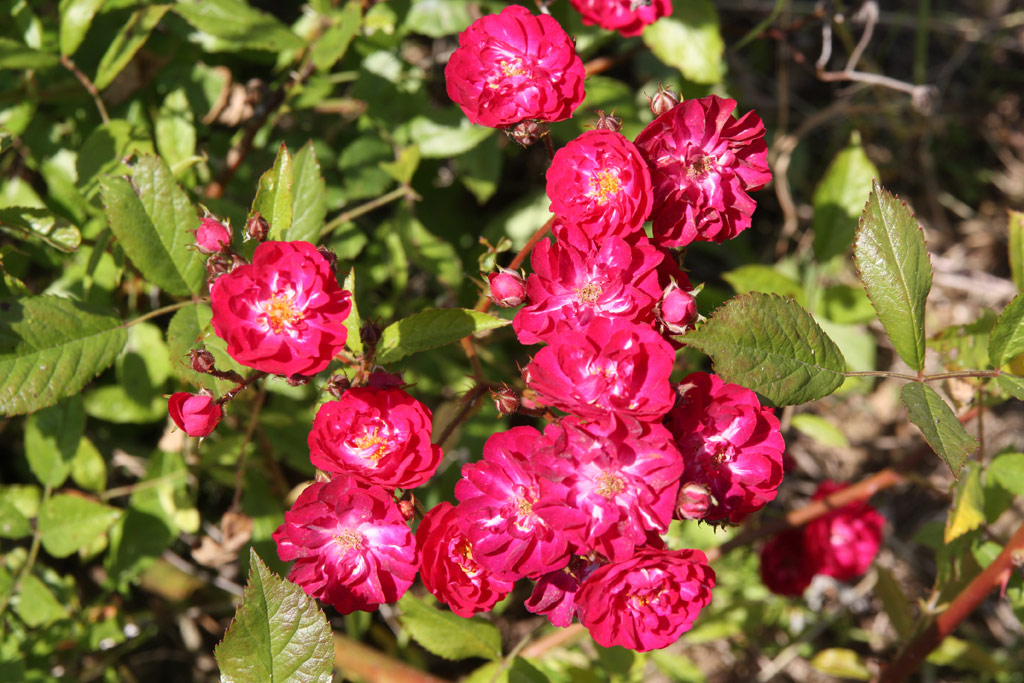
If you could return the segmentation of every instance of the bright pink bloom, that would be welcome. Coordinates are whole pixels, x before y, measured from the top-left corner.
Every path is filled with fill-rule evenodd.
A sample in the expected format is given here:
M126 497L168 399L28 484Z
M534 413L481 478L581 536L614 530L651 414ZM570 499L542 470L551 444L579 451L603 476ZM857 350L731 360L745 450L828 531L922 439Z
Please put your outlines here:
M761 188L771 180L771 173L767 165L763 123L756 113L750 112L738 120L730 116L737 103L733 100L711 95L703 98L684 101L655 119L637 137L636 144L649 164L655 197L653 219L655 242L663 246L684 246L694 241L712 241L720 243L749 228L756 203L747 193Z
M708 565L706 556L700 550L681 550L675 551L643 549L624 561L602 566L587 577L576 595L581 623L588 628L595 641L603 647L618 645L641 652L663 648L675 642L683 633L691 628L701 609L710 603L716 575Z
M705 518L710 521L728 520L736 523L774 498L783 475L782 456L785 445L780 432L780 425L771 408L762 407L753 391L734 384L725 383L718 376L700 372L689 375L678 386L679 399L665 421L673 434L686 466L682 479L684 485L693 482L707 487L713 502Z
M332 359L344 346L347 333L343 323L351 310L350 293L341 289L328 261L308 241L278 242L263 242L255 248L252 265L242 265L216 279L211 288L212 324L217 335L227 341L227 352L239 363L268 373L287 376L315 374L325 369Z
M200 226L195 232L195 245L199 251L205 254L210 254L221 251L231 243L231 233L227 226L212 217L205 217L200 221Z
M512 270L501 268L499 272L493 272L488 275L488 279L491 299L497 305L503 307L513 307L521 305L526 298L526 288L523 276Z
M673 396L668 380L676 356L670 345L649 327L622 320L595 317L585 331L566 332L551 340L551 345L540 349L523 373L523 379L536 394L536 400L576 415L595 418L610 414L635 417L646 420L657 420L672 407Z
M660 424L619 417L589 423L575 417L568 417L547 426L544 433L545 441L534 453L534 464L551 483L532 509L553 526L563 528L576 553L582 555L594 550L610 560L620 560L630 557L635 548L649 544L650 536L667 531L675 505L682 463L668 431Z
M818 569L818 557L808 551L805 546L803 528L789 529L772 538L762 547L760 555L760 573L764 585L774 593L786 596L800 596L807 589Z
M571 39L554 19L547 15L534 16L523 6L509 5L500 14L484 16L469 26L459 37L460 46L452 55L445 69L448 96L460 106L471 122L492 127L508 127L527 119L558 121L568 118L584 98L584 68Z
M425 587L440 601L448 605L455 614L467 618L478 612L489 610L512 590L514 582L500 579L476 562L473 546L461 531L459 521L460 510L447 502L442 502L427 512L417 529L416 536L420 559L420 574Z
M597 25L607 30L615 30L625 37L639 36L645 27L660 18L672 14L671 0L651 0L647 2L636 0L570 0L573 7L581 13L584 25Z
M643 323L651 319L654 305L661 293L656 269L663 255L644 238L634 246L618 236L604 238L599 246L583 249L559 242L541 241L535 246L532 256L533 272L526 281L531 303L516 314L512 323L521 344L530 344L552 340L565 333L584 330L596 316Z
M592 130L584 133L557 151L546 174L548 196L551 201L551 212L578 228L591 240L599 240L609 235L621 235L639 232L651 211L653 198L650 176L646 162L632 142L617 132L606 130Z
M566 567L544 575L538 580L530 597L523 604L530 613L545 615L553 625L559 627L568 627L579 612L575 598L585 575L598 566L589 564L584 558L574 557Z
M655 315L659 328L663 334L680 335L693 328L698 316L696 300L692 293L684 290L674 284L669 286L663 294L655 309Z
M804 530L804 544L808 554L818 558L817 572L845 581L854 579L864 574L874 561L882 542L885 520L868 502L861 500L832 511L808 524ZM819 500L847 486L826 480L820 485L812 499Z
M219 423L222 417L222 409L211 396L203 394L193 394L185 392L176 392L168 398L168 413L177 426L190 436L195 437L204 437L210 434Z
M442 459L442 447L431 443L432 415L428 408L401 389L378 389L367 387L348 389L339 400L326 402L319 407L308 440L312 464L323 471L348 474L366 483L389 489L409 489L422 485L431 477Z
M482 461L463 465L462 478L455 486L455 495L459 502L459 522L474 551L474 560L502 578L513 580L526 576L534 578L562 567L570 560L564 532L552 526L533 509L541 500L541 477L531 463L534 448L544 438L534 427L522 426L492 435L484 444ZM547 488L556 486L545 481Z
M317 482L309 485L285 514L285 521L272 535L283 561L297 560L287 578L299 585L311 596L333 605L340 613L347 614L357 610L374 611L382 604L396 602L415 580L417 568L415 539L390 495L382 489L365 485L342 474L327 482Z

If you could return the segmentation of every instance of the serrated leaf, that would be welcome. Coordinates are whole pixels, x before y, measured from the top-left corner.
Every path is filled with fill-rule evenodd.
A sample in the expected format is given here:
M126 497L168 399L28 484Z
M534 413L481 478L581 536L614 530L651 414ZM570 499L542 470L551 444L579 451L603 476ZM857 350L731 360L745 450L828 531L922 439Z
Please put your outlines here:
M500 634L495 626L478 618L466 619L449 612L444 612L427 605L410 593L406 593L397 604L401 612L401 621L404 627L419 644L435 655L451 660L479 657L496 661L501 658L501 641Z
M185 87L180 86L168 93L160 107L154 125L154 134L157 148L167 164L172 170L177 169L181 172L188 167L188 160L195 157L197 137L194 122L195 117L190 105Z
M231 382L217 379L207 374L202 374L192 370L188 358L190 351L195 348L204 347L214 355L216 368L223 371L233 371L243 375L250 370L237 363L227 354L225 342L214 333L211 325L212 313L209 304L194 304L185 307L175 313L168 326L167 339L171 368L185 383L204 387L218 394L222 393L232 386Z
M104 177L100 182L102 199L110 228L127 254L146 279L172 294L183 296L201 293L205 287L206 269L196 250L190 248L194 241L194 230L200 227L196 210L161 158L144 154L134 167L131 181L118 177Z
M642 35L643 41L662 62L679 70L686 79L698 83L714 84L720 82L724 75L723 59L724 43L721 35L717 13L713 5L706 0L689 0L675 7L672 16L662 18L645 28Z
M716 371L725 381L740 384L759 393L772 405L776 406L802 403L829 395L844 381L845 361L838 347L822 330L809 313L794 301L771 294L751 293L734 297L717 310L708 321L681 338L683 342L712 356Z
M987 477L1015 495L1024 497L1024 453L1005 453L996 457L989 465L987 471Z
M301 148L292 161L293 184L292 189L292 223L285 235L285 239L290 241L301 240L316 244L319 240L321 231L324 225L327 209L326 183L321 173L321 167L316 158L313 143L310 141Z
M106 532L122 513L118 509L74 495L57 494L44 503L40 511L38 526L43 547L51 556L59 558L67 557L90 544L99 536Z
M59 8L60 12L59 39L60 50L63 55L70 56L76 51L81 44L99 8L104 4L105 0L61 0Z
M853 241L859 217L864 205L864 199L872 190L873 180L879 176L877 169L864 152L858 132L854 131L847 146L838 153L829 166L815 191L813 199L814 213L813 225L814 235L813 247L817 260L824 261L846 252Z
M249 683L255 681L279 682L328 683L332 680L334 653L330 626L315 602L307 596L301 588L279 577L270 571L254 550L250 550L250 573L243 599L222 642L216 646L215 657L220 668L222 683Z
M862 659L855 651L844 648L828 648L817 653L810 662L812 667L823 673L845 679L862 680L871 680L872 676Z
M984 493L980 476L980 468L977 463L971 463L967 466L968 476L959 481L955 503L949 512L944 532L944 542L948 544L963 535L978 528L985 522L984 507Z
M213 46L222 49L252 49L276 52L303 48L305 44L302 39L273 16L252 7L242 0L191 0L176 3L174 10L191 25L202 32L219 39L224 43Z
M399 127L395 132L396 138L409 144L418 144L422 158L448 158L465 153L493 134L494 129L483 126L473 125L464 117L458 118L454 124L447 124L421 115L414 117Z
M1024 212L1010 210L1008 220L1008 232L1009 260L1013 281L1019 291L1024 290Z
M152 5L137 9L110 42L109 46L101 59L93 82L96 88L101 91L107 87L127 65L147 40L152 31L161 20L171 6L168 5Z
M875 571L878 579L873 592L880 600L893 628L901 638L906 639L911 635L914 623L913 611L907 598L899 584L888 570L876 564Z
M34 49L19 41L10 38L0 37L0 69L22 70L27 69L36 69L50 67L59 63L59 57L55 54Z
M356 282L355 267L352 266L342 285L342 289L351 293L351 299L352 307L349 315L344 322L347 332L346 343L346 347L352 351L356 356L361 356L364 352L364 346L360 334L362 325L362 321L358 310L356 298Z
M331 12L332 24L312 46L311 53L314 66L321 71L329 71L345 54L352 40L359 30L362 21L361 6L359 2L349 1L341 11Z
M0 209L0 226L4 231L17 235L23 239L36 238L50 246L64 252L71 253L79 248L81 241L81 234L78 228L58 219L49 210L27 207L11 207Z
M58 487L64 483L70 471L72 461L76 453L84 431L85 415L81 398L76 396L63 402L34 413L26 419L24 437L25 453L31 470L40 482L53 488Z
M855 262L866 292L898 354L911 368L923 370L925 358L925 332L924 325L925 303L932 284L932 272L923 231L906 205L875 182L859 224L854 245Z
M293 216L293 185L292 160L286 146L283 142L279 148L273 167L261 176L257 193L253 203L252 210L260 213L270 226L269 239L276 240L282 239L291 228Z
M801 413L793 416L791 423L793 427L807 436L823 445L833 447L848 447L849 443L842 431L824 418L810 413Z
M391 363L412 354L432 349L457 341L462 338L483 331L507 325L510 321L472 310L454 308L450 309L428 309L393 323L383 330L377 349L377 361L381 363Z
M978 441L968 433L945 402L933 389L921 382L910 382L901 389L901 399L908 411L910 420L921 430L927 443L948 465L956 477L969 455L973 454L979 447Z
M999 387L1004 391L1019 400L1024 401L1024 378L1006 374L1005 373L998 376L996 381Z
M70 464L70 476L75 483L83 489L96 492L102 491L106 488L107 478L106 461L91 440L83 436L80 440L74 456Z
M88 381L112 364L125 343L127 336L118 319L103 309L54 296L25 297L14 302L0 302L0 413L8 416L28 413L53 405L63 398L77 394Z
M748 264L722 274L722 278L727 281L737 294L752 292L772 293L790 297L802 306L806 304L804 290L801 284L770 266L759 264Z
M56 599L50 589L35 575L29 574L23 578L20 592L14 605L15 610L29 628L37 628L45 626L69 616L67 609Z
M0 538L13 539L23 538L32 534L33 529L27 517L11 502L4 498L0 498Z
M1019 293L1006 307L1000 315L991 331L988 340L988 346L989 358L994 368L999 368L1017 356L1024 352L1024 293Z

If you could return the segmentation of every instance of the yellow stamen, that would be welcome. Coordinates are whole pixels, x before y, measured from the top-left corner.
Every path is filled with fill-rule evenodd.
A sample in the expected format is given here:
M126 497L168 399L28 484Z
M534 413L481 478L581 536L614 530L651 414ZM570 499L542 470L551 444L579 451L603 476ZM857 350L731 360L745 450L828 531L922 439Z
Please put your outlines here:
M261 308L269 326L274 333L281 333L286 326L290 326L303 319L302 312L296 308L291 297L283 293L261 304Z
M345 530L339 534L335 534L333 538L336 544L344 550L361 550L363 546L361 534L353 530Z
M621 477L613 473L604 472L599 478L595 492L604 497L609 499L625 489L625 484Z
M617 175L612 171L606 169L600 171L590 178L590 187L589 196L595 197L598 203L602 205L606 203L611 197L619 192L621 188L621 184Z
M597 301L603 292L601 286L595 283L589 283L584 286L576 290L579 301L586 303L593 303Z
M374 451L369 457L375 464L387 453L387 439L378 435L378 428L374 426L373 430L366 433L364 435L353 440L353 444L359 449L364 451L376 447Z

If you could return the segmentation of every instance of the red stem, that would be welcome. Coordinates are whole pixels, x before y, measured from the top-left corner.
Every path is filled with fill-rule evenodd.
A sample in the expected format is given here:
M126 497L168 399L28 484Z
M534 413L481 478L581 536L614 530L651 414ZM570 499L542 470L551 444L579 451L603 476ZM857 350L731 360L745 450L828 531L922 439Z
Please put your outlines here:
M556 217L553 216L533 234L522 248L516 255L508 267L509 270L516 270L520 267L532 251L536 244L548 234L555 223ZM476 306L476 310L480 312L487 312L492 304L491 299L485 295L480 297Z

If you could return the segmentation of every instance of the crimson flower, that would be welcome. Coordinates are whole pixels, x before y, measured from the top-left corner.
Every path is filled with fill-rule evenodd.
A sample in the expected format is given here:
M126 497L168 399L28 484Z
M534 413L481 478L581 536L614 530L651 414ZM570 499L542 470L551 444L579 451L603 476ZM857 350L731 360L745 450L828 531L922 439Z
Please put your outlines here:
M567 566L559 570L548 573L539 578L530 597L523 604L530 613L545 615L553 625L559 627L568 627L579 612L575 598L585 575L599 565L591 564L581 557L573 557Z
M351 310L350 293L341 289L327 260L308 241L279 242L269 241L256 247L251 264L237 267L216 279L211 287L212 324L217 335L227 342L227 351L237 362L260 371L286 376L315 374L325 369L332 359L344 346L347 333L343 323Z
M431 443L432 416L428 408L400 388L349 388L339 399L322 404L317 413L308 439L312 464L324 471L348 474L366 483L389 489L400 488L407 489L422 485L431 477L442 459L442 447Z
M228 227L212 217L205 217L200 221L200 226L195 232L195 245L201 253L208 254L220 252L231 244L231 233Z
M273 534L280 558L285 561L297 560L287 578L303 588L307 594L332 605L343 615L357 610L374 611L382 604L396 602L415 580L417 568L415 539L391 496L382 489L366 485L342 474L327 482L311 483L300 495L290 510L285 513L285 521Z
M204 437L210 434L219 423L222 417L222 409L211 396L204 394L193 394L185 392L176 392L168 398L168 410L170 416L177 426L190 436L195 437Z
M807 553L818 559L817 573L828 575L842 581L852 580L864 574L872 564L881 545L885 521L875 508L865 501L861 500L848 504L810 522L804 529L804 543ZM847 486L826 480L818 488L812 500L822 499Z
M607 30L615 30L625 37L640 36L645 26L655 22L658 18L672 14L671 0L652 0L648 2L641 2L637 0L570 0L574 8L581 13L584 25L597 25Z
M808 551L805 545L803 527L785 531L771 538L762 548L760 554L760 573L764 585L775 594L797 597L803 594L819 569L818 557Z
M764 125L757 113L749 112L737 121L731 115L737 103L733 100L711 95L703 98L684 101L656 118L638 136L635 143L649 165L654 193L653 229L655 242L662 246L684 246L694 241L712 241L720 243L749 228L756 203L747 193L761 188L770 181Z
M706 556L700 550L676 550L642 549L626 560L605 565L597 569L584 580L576 596L581 622L590 632L595 641L603 647L618 645L641 652L663 648L675 642L684 632L689 630L701 609L710 603L716 575L708 565Z
M501 13L482 17L469 26L459 37L460 46L452 55L445 69L448 96L458 104L471 122L492 127L508 127L527 119L558 121L568 118L584 98L584 68L571 39L554 19L547 15L534 16L521 5L509 5Z

